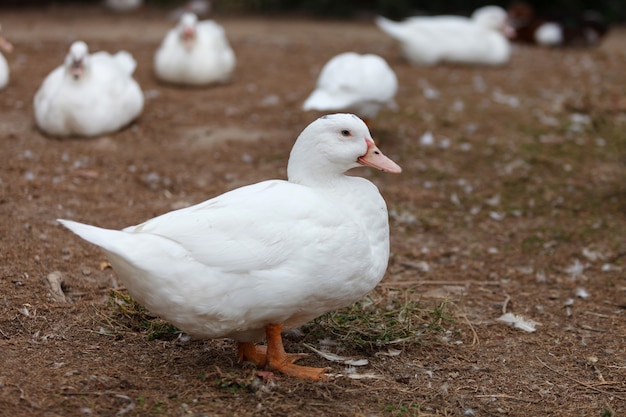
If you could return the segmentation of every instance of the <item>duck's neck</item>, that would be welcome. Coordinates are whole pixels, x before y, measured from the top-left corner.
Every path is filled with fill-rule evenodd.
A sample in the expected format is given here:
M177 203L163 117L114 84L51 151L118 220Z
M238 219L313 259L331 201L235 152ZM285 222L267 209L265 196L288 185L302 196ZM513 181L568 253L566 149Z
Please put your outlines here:
M320 177L319 173L311 180L302 182L294 181L290 177L289 181L298 183L317 190L336 202L337 209L349 212L351 217L361 228L367 236L372 250L370 261L372 262L372 276L381 276L386 269L389 255L389 231L387 206L377 187L371 182L361 177L349 176L344 174L336 175L327 174Z

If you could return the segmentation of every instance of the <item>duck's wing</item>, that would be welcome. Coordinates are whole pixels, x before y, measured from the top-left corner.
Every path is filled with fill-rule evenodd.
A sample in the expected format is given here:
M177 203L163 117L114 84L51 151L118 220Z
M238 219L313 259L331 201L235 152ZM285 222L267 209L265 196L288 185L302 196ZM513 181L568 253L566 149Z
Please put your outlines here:
M322 257L344 252L349 244L358 246L363 233L353 229L356 224L338 207L333 207L332 203L308 188L283 181L269 181L240 188L194 206L164 214L139 225L124 229L126 233L156 235L177 243L195 260L207 266L233 272L245 272L271 269L285 264L304 248L309 254ZM344 241L337 237L346 235ZM310 249L317 246L316 252Z

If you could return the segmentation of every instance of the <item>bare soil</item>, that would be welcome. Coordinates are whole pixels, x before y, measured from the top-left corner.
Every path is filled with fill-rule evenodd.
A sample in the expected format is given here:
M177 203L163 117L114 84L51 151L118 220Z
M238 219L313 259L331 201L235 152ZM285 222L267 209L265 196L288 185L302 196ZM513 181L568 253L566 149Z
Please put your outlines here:
M126 17L75 7L36 11L2 11L2 29L16 49L8 58L12 73L10 85L0 93L0 289L0 414L8 416L138 415L279 416L606 416L626 414L626 71L626 31L615 28L600 48L589 50L548 50L516 45L510 65L500 68L451 66L413 67L400 58L398 47L369 21L318 21L298 19L215 16L224 25L239 62L233 83L199 90L160 85L152 74L152 57L164 33L172 24L164 11L146 10ZM253 368L237 363L232 340L197 341L175 334L157 338L123 314L110 289L121 287L111 268L101 268L103 253L56 224L55 218L68 218L110 228L121 228L179 207L199 202L239 186L272 178L285 178L287 157L294 139L319 113L301 111L301 104L312 89L321 66L335 54L350 50L376 53L386 58L399 76L398 111L383 111L370 125L381 149L405 169L399 177L363 169L354 172L377 183L390 208L392 253L386 277L370 297L379 306L418 303L421 308L407 311L422 320L410 341L364 346L338 334L327 320L285 339L290 352L312 352L305 364L330 367L337 377L315 383L284 377L261 379ZM34 127L32 97L46 74L61 62L71 41L81 38L94 50L129 50L139 62L136 77L148 97L143 115L124 131L100 138L61 140L44 136ZM506 311L539 322L534 333L512 328L497 320ZM327 360L305 348L305 344L369 363L357 368ZM51 291L50 274L57 271L63 293Z

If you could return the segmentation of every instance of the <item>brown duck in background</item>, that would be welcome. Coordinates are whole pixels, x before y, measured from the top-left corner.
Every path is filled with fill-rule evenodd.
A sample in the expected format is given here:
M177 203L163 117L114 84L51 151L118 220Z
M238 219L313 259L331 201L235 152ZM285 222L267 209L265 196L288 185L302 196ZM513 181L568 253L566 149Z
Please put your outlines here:
M608 26L604 19L598 12L588 11L578 14L566 12L542 16L536 15L532 5L523 1L518 1L511 4L508 8L509 25L513 27L516 33L512 40L516 42L534 44L552 47L563 47L567 46L578 47L590 47L597 46L608 31Z

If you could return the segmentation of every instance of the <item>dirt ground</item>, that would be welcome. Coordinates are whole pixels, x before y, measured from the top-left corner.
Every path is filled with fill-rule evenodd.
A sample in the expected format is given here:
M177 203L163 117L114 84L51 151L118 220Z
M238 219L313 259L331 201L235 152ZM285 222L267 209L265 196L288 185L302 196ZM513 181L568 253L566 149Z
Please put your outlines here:
M614 416L626 414L626 78L626 31L615 28L600 48L593 50L550 50L516 46L510 64L499 69L455 66L412 67L400 58L398 47L369 21L335 21L219 16L239 61L231 84L201 89L177 88L158 84L152 75L152 56L171 22L164 11L146 10L131 16L103 15L98 9L62 9L1 12L2 33L14 43L15 51L9 57L11 84L0 93L0 132L2 163L0 171L0 414L8 416L134 415L211 416ZM288 153L297 134L321 113L301 111L301 104L312 89L321 66L335 54L350 50L376 53L386 58L399 77L398 111L383 111L370 125L382 151L404 167L399 176L362 169L354 172L376 182L389 205L392 253L387 275L368 300L382 316L399 305L411 305L396 322L415 321L408 337L363 345L339 333L330 319L286 337L288 351L312 353L303 363L330 368L336 376L326 381L312 382L283 377L263 381L252 368L237 363L232 340L197 341L178 334L157 338L120 309L120 285L111 269L100 269L104 254L56 224L55 218L73 219L109 228L121 228L216 195L239 186L272 178L285 178ZM148 98L142 116L124 131L100 138L60 140L44 136L34 127L32 97L46 74L60 64L71 41L81 38L94 50L129 50L139 62L136 77ZM496 320L506 311L539 323L535 332L526 332ZM356 367L328 360L310 351L305 345L355 359L367 359L367 365ZM55 277L62 282L63 294L53 292L48 282Z

